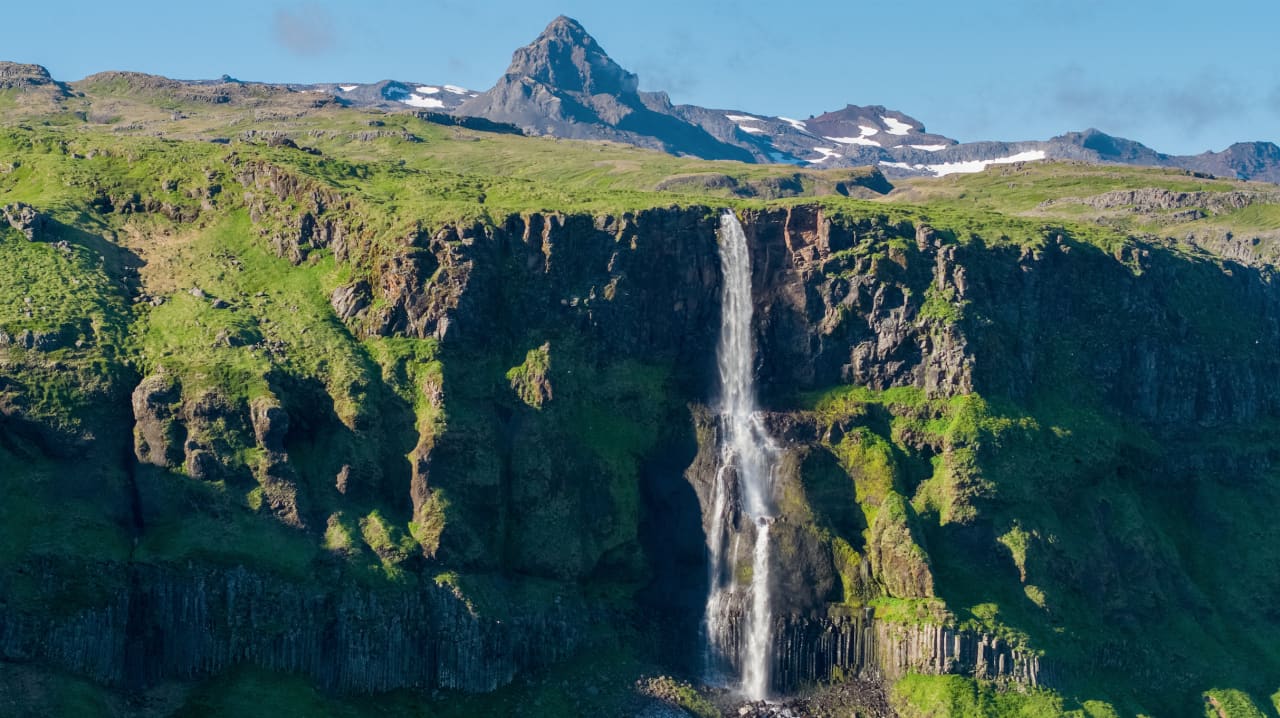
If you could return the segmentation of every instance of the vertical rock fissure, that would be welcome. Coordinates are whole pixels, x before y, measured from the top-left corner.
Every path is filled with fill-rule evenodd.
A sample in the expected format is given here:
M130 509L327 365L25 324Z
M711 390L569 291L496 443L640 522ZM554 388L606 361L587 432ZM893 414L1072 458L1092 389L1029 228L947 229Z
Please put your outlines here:
M706 610L706 631L710 670L725 664L736 666L743 694L751 700L767 699L770 683L772 621L769 580L769 531L776 512L772 495L777 448L764 426L755 403L753 312L750 257L743 228L733 212L725 211L720 220L719 249L723 277L720 339L717 358L720 382L719 425L719 465L712 490L711 525L708 534L710 586ZM752 544L750 578L745 578L737 567L739 539L745 536ZM725 548L732 544L735 550L725 553Z

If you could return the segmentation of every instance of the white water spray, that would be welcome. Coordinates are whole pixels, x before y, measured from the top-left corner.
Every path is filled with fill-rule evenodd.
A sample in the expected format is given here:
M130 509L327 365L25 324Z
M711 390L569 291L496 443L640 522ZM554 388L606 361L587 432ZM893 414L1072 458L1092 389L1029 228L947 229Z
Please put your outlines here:
M726 211L721 217L719 237L723 281L721 326L718 353L721 395L719 411L721 432L720 463L713 488L712 515L708 539L711 584L706 610L708 644L713 656L735 652L729 642L737 637L736 652L741 667L741 690L749 700L766 699L770 683L771 621L769 586L769 535L774 513L772 495L776 447L763 425L755 404L750 255L743 230L734 213ZM735 532L735 550L727 557L724 551L735 514L740 529L749 523L755 530L750 586L738 586L735 567L739 533ZM747 598L741 636L732 636L727 621L727 602L745 590Z

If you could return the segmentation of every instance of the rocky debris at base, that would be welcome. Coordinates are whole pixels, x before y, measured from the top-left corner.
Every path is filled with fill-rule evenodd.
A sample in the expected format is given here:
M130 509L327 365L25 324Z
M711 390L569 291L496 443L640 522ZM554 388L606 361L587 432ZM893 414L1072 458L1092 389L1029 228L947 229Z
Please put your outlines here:
M760 701L725 706L721 711L726 718L843 718L856 715L860 718L891 718L897 715L890 706L882 687L875 682L852 681L840 684L824 686L811 695L770 702Z
M851 715L863 718L892 718L896 715L889 704L883 688L878 681L854 680L824 685L802 695L770 701L744 701L740 694L725 688L696 685L667 676L643 678L635 683L637 692L665 704L678 713L650 712L645 716L692 715L700 717L718 715L727 718L846 718Z

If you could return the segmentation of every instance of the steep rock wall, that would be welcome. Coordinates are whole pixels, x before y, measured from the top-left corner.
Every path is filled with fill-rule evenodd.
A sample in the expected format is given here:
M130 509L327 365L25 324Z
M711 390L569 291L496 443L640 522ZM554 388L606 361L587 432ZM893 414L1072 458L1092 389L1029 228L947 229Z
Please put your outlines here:
M408 466L379 489L417 520L450 499L437 544L415 565L517 573L567 582L642 576L631 520L645 509L599 488L602 469L617 466L596 456L547 457L547 445L564 446L584 434L581 414L556 414L573 393L561 391L559 367L607 369L624 357L675 369L664 399L706 404L719 305L714 212L705 208L654 209L616 216L514 215L495 223L410 232L391 244L375 242L356 202L267 166L241 168L250 212L273 251L295 263L326 247L352 267L352 279L330 297L336 314L356 336L438 339L445 370L420 388L434 407L454 412L452 425L438 435L423 430ZM1184 257L1136 242L1112 254L1061 235L1033 247L993 246L869 214L851 219L812 205L744 212L754 271L759 372L768 404L783 409L797 392L853 383L877 390L914 386L930 397L956 397L975 391L1022 401L1057 381L1080 381L1117 413L1160 431L1251 420L1280 410L1279 358L1280 297L1269 270ZM0 612L0 643L7 659L46 662L119 685L208 674L240 660L306 673L322 684L344 692L438 686L488 691L525 669L553 661L576 644L581 625L553 606L501 624L471 616L453 594L432 585L389 596L354 586L320 591L247 569L135 565L101 570L117 575L99 606L70 615ZM798 559L778 579L794 589L777 613L775 675L780 687L829 678L838 670L891 678L908 668L1051 684L1055 676L1033 653L944 627L897 624L825 613L825 605L843 600L831 546L798 518L778 532ZM163 383L147 379L138 395L136 459L198 474L228 464L213 442L202 443L199 406L180 406ZM235 406L240 444L282 461L289 435L317 424L285 384L277 405ZM479 391L464 373L484 357L498 356L498 377L532 350L546 347L550 361L546 407L525 406L515 392L494 402L490 376ZM872 561L867 546L858 546L864 597L934 592L928 562ZM796 477L808 470L804 454L836 439L794 412L777 411ZM305 528L318 543L324 523L305 519L307 483L296 482L297 501L281 501L274 519ZM641 447L630 482L653 481L638 468L675 453L668 437ZM704 506L710 460L700 455L685 476ZM883 536L906 537L926 551L908 510ZM1180 456L1183 465L1232 464L1232 457ZM1215 318L1226 312L1249 319L1240 331L1219 327ZM58 577L37 572L39 590L51 594ZM635 406L651 404L652 394L628 385ZM705 418L683 432L715 436ZM169 656L171 669L150 666L150 654ZM1237 461L1263 472L1269 456ZM314 656L325 651L342 658L323 666ZM467 648L449 648L453 636L467 636ZM908 437L934 453L926 438Z
M276 578L242 567L227 569L132 564L91 567L95 590L104 597L98 608L48 613L17 609L0 612L0 658L10 661L40 661L112 686L138 689L165 681L197 679L245 662L271 670L306 675L324 688L344 692L380 692L403 688L491 691L510 682L518 673L569 656L582 639L584 606L567 593L537 610L517 612L501 621L476 616L452 590L429 584L378 591L348 583L344 585L303 584ZM37 593L57 596L65 579L54 566L36 565L26 569Z

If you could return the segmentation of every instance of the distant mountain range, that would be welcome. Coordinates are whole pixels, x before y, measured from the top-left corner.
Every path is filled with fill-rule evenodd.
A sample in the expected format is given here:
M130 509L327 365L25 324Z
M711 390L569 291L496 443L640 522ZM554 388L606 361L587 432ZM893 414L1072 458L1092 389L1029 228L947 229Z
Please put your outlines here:
M891 177L931 176L980 171L990 165L1051 159L1175 168L1223 177L1280 183L1280 146L1266 141L1235 143L1223 151L1189 155L1166 155L1137 142L1092 129L1067 133L1042 141L993 141L964 143L926 130L923 121L880 105L852 106L804 119L673 104L665 92L640 92L637 76L618 65L577 21L561 15L530 44L516 50L509 68L485 93L453 85L387 80L375 83L333 83L272 85L278 89L329 96L342 105L388 109L408 108L475 118L516 127L526 133L585 140L610 140L698 158L791 164L821 169L872 165ZM51 79L41 66L5 64L0 70L0 89L17 82L47 85L51 92L64 92L69 86ZM151 79L232 94L262 83L243 82L225 76L217 80L193 81ZM81 82L102 81L114 76L147 77L130 73L101 73Z
M960 143L948 137L927 132L922 121L882 106L850 106L803 120L761 115L739 110L718 110L689 105L673 105L665 92L639 92L637 77L616 64L578 22L563 16L556 18L531 44L516 51L510 66L492 89L462 103L456 112L514 124L528 132L584 139L610 139L703 158L801 164L825 167L876 165L889 176L934 175L978 171L991 164L1048 159L1062 159L1182 168L1222 176L1280 182L1280 147L1270 142L1238 143L1221 152L1187 156L1164 155L1137 143L1092 129L1062 135L1046 141Z

